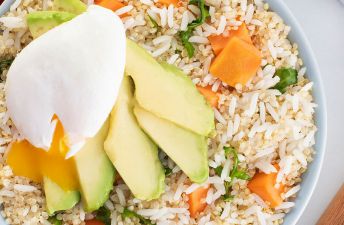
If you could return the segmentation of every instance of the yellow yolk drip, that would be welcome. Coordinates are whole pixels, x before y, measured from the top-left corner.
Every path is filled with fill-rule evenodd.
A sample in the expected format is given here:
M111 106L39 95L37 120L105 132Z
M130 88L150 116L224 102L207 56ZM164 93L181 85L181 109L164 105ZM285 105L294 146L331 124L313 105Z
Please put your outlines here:
M27 140L12 143L7 158L7 163L12 169L15 175L26 177L36 182L43 182L43 176L47 176L65 190L76 190L78 187L78 181L74 162L73 158L65 159L65 154L69 151L64 141L64 132L62 124L58 121L56 127L52 143L49 151L34 147Z

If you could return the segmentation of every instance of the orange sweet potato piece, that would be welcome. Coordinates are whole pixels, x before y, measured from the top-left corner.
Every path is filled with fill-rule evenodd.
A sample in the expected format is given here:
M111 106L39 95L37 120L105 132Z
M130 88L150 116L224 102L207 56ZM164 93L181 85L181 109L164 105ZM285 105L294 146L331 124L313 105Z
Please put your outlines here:
M212 107L217 107L218 105L219 97L216 93L212 91L210 86L205 87L197 86L197 88L199 91L205 98Z
M231 86L234 86L238 83L245 85L256 73L261 63L261 55L258 49L256 49L253 45L249 44L242 40L237 37L232 37L228 42L225 47L217 57L216 57L211 66L210 69L211 74Z
M162 4L167 6L171 4L172 4L176 7L180 6L179 5L179 0L158 0L158 2Z
M94 219L90 220L85 221L85 224L88 225L106 225L104 223L98 220Z
M96 0L95 3L96 4L105 8L109 9L113 11L115 11L125 6L123 3L117 0Z
M237 28L239 29L235 30L231 30L230 33L230 35L228 36L233 37L237 37L250 44L253 44L251 38L249 34L249 32L245 23L241 23L243 24Z
M209 187L206 188L202 187L201 187L196 190L188 195L189 199L188 201L189 207L190 216L193 218L194 218L201 212L206 208L207 204L205 201Z
M226 37L222 35L213 35L208 37L209 41L211 45L215 55L218 55L223 49L224 48L231 37L237 37L250 44L252 44L252 41L248 31L247 27L245 23L241 23L243 24L237 28L239 29L235 30L231 30L229 36Z
M227 43L230 38L229 36L226 37L222 35L211 35L213 36L209 36L208 39L212 47L214 54L217 55L221 52Z
M281 183L279 188L275 188L277 173L274 173L266 174L262 172L257 172L254 176L249 182L247 186L251 192L256 194L262 198L265 201L269 202L271 207L276 207L280 205L283 201L281 195L284 191L284 187ZM278 171L279 169L278 165L274 165Z

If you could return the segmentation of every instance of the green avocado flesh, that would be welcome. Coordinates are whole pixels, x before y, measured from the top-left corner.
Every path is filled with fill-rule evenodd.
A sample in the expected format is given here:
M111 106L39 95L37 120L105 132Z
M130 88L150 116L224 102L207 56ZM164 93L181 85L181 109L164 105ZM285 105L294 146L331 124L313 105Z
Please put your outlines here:
M113 166L111 162L107 156L104 150L104 142L106 138L109 128L109 121L106 121L100 131L99 130L95 137L89 139L85 144L81 150L74 156L75 164L79 180L80 190L84 209L88 212L94 211L100 208L105 202L108 199L110 191L112 190L115 175L115 171Z
M80 198L79 192L77 191L65 191L55 183L47 177L44 177L43 184L44 182L44 189L46 200L46 205L48 214L51 215L55 213L56 211L65 210L69 209L73 207L79 202Z
M167 64L160 64L145 50L132 41L127 39L126 64L125 70L127 74L133 78L135 85L135 96L140 106L160 117L166 119L203 136L208 136L214 129L214 114L212 109L208 104L205 99L198 91L193 83L184 73L174 66Z
M68 12L48 11L39 11L37 12L33 12L28 14L26 20L27 18L27 23L30 31L34 39L40 36L46 32L57 26L74 18L77 15Z
M134 113L141 127L159 146L181 169L190 179L192 181L198 183L202 183L207 180L209 172L208 164L207 147L206 138L183 128L167 120L160 118L136 105L134 109Z
M54 10L58 11L62 11L72 13L78 15L86 11L87 9L87 5L81 1L79 0L54 0L53 7Z
M134 88L130 77L124 76L118 98L111 114L110 125L108 136L105 142L105 150L117 170L135 197L144 200L149 200L158 198L164 190L164 171L158 157L158 147L140 128L133 113L134 102L133 95Z

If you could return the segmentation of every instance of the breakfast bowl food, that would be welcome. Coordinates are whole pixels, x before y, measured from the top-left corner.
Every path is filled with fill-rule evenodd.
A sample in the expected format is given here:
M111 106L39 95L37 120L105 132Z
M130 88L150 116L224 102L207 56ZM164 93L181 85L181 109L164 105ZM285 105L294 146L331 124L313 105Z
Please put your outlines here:
M319 72L304 35L283 3L275 1L183 1L151 0L131 1L106 0L85 2L77 0L56 0L52 1L18 0L13 3L10 11L0 18L1 96L1 188L0 192L1 214L8 224L247 224L294 224L301 214L311 195L321 167L326 137L326 112Z

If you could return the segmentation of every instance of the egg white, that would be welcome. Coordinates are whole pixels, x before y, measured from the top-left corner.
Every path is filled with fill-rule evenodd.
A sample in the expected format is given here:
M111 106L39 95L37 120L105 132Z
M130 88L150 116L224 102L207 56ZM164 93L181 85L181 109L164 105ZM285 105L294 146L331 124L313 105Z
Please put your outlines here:
M6 85L6 99L9 114L16 127L23 137L38 148L49 149L55 128L56 122L52 121L53 116L57 115L63 126L74 154L79 149L87 138L94 136L101 127L109 115L117 97L124 73L125 59L125 47L126 43L124 27L119 17L109 10L98 6L90 6L86 12L67 22L49 31L32 42L18 54L9 70Z

